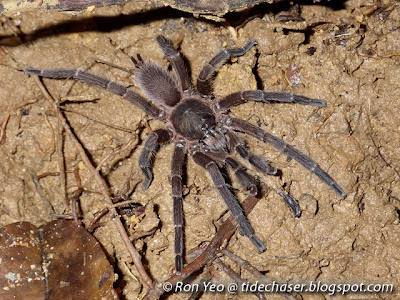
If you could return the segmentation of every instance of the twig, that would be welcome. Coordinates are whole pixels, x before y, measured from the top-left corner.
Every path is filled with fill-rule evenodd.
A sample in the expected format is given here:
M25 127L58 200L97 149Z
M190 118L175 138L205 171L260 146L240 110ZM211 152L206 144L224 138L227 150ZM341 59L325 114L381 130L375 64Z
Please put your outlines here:
M35 100L26 100L19 103L13 106L9 107L0 107L0 110L5 110L5 114L2 121L1 125L0 134L0 145L3 141L4 143L5 136L5 132L7 124L11 115L11 111L16 110L30 104L37 102L37 99L33 99Z
M373 145L375 148L378 154L379 158L383 161L386 166L393 170L395 174L399 177L400 177L400 174L396 167L391 164L383 155L380 149L380 148L375 141L374 136L374 130L368 113L366 113L366 116L370 131L367 135L371 140Z
M109 212L108 208L105 208L95 214L94 218L92 219L90 223L87 227L87 231L91 233L95 230L94 229L98 227L100 225L97 222L104 216Z
M104 163L112 157L117 155L119 153L124 151L130 147L134 141L135 140L137 139L137 136L132 134L127 144L116 150L110 153L103 158L101 160L99 164L97 165L96 170L97 172L100 171L100 170Z
M265 283L272 283L273 281L267 277L258 270L248 262L230 251L226 249L222 249L222 253L226 256L248 271L256 278L261 281ZM288 293L280 292L279 294L288 300L297 300L296 298Z
M179 282L181 282L192 274L213 261L221 251L221 247L226 240L229 240L236 230L237 223L234 217L230 216L220 227L217 233L203 252L194 260L185 267L180 275L175 274L165 281L175 286ZM147 293L144 299L159 299L164 292L161 284L155 282L154 284ZM246 215L250 213L260 199L252 196L250 196L241 204ZM261 191L261 195L265 193L265 188Z
M53 154L56 150L56 135L53 127L50 122L48 117L47 114L44 114L44 119L46 124L50 130L51 131L53 144L51 147L51 152L49 154L49 159L51 162Z
M224 272L230 277L234 280L240 285L241 285L247 282L247 281L242 278L241 277L239 274L234 271L220 260L218 257L216 260L215 258L215 264ZM254 294L260 299L266 299L263 294L259 292L255 292Z
M83 191L83 187L81 181L81 179L79 175L79 168L77 165L74 169L74 175L77 185L77 190L76 190L71 198L71 205L72 207L71 212L75 222L79 225L79 221L77 211L77 205L80 197Z
M334 111L332 111L325 119L321 125L315 130L314 129L314 134L318 133L319 130L324 126L325 126L328 121L329 118L333 115Z
M35 185L37 191L42 200L46 205L51 212L51 213L55 213L54 209L51 203L47 198L41 185L39 181L39 179L35 172L32 170L30 170L29 173L32 180Z
M242 267L248 271L255 277L258 279L265 279L265 276L253 266L245 260L226 249L223 249L222 252L224 255L228 257Z
M96 123L98 123L111 128L125 132L132 133L133 133L132 129L127 128L112 124L86 115L76 111L63 108L62 107L62 111L65 113L70 113L78 115L83 117Z
M85 152L85 150L71 130L64 116L54 100L41 81L38 76L32 76L46 98L52 104L59 120L64 129L73 142L83 162L94 178L102 194L110 212L114 215L113 221L127 249L141 278L147 286L152 286L152 281L144 268L139 254L131 242L128 236L116 210L113 206L113 203L108 191L109 189L105 181L96 170Z
M56 149L58 158L58 162L60 174L60 183L65 203L67 204L67 191L65 165L65 160L63 151L64 145L64 141L63 128L60 123L61 122L59 118L57 118L56 130L58 134L55 135L56 141Z
M2 123L0 131L0 144L2 143L4 138L5 138L5 133L6 127L10 117L10 113L11 112L7 111L4 116L1 125Z
M53 148L49 156L50 161L54 152L57 152L58 166L59 170L60 188L62 192L63 201L66 206L68 206L66 179L65 164L63 150L63 130L60 125L60 121L57 117L56 129L56 133L48 118L47 114L44 115L46 124L47 124L51 131L53 136Z
M60 172L47 172L43 173L36 176L40 179L44 178L48 176L59 176L60 174Z

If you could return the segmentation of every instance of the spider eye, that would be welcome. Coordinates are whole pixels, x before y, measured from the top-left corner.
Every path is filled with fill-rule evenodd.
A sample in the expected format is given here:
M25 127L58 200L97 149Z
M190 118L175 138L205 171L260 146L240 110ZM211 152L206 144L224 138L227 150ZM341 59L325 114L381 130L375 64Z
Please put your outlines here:
M190 99L178 105L174 111L172 115L172 122L175 129L178 133L190 139L196 140L200 140L204 138L216 125L215 118L211 109L200 102L196 99Z

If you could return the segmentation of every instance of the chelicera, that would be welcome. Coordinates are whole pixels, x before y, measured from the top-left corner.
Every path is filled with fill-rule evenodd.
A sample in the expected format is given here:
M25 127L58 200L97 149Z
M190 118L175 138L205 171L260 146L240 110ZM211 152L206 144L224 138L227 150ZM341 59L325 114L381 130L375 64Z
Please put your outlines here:
M231 157L230 153L235 150L242 159L246 160L259 171L275 176L278 170L265 159L249 151L238 133L245 133L271 145L291 159L295 160L326 184L341 198L347 197L345 191L313 160L281 139L244 120L229 116L228 112L231 107L250 101L269 103L294 103L319 107L325 107L327 102L285 92L272 92L260 90L240 91L218 100L213 94L213 78L218 69L231 58L242 56L257 43L251 39L243 48L224 48L211 59L202 69L198 77L196 86L193 85L183 59L170 40L162 36L158 36L157 41L170 63L175 74L155 64L143 61L140 55L132 59L136 69L136 82L148 99L117 83L78 69L39 70L32 68L25 69L25 73L50 78L70 78L105 89L124 98L144 111L149 115L165 124L165 129L159 129L151 133L147 138L139 159L139 164L146 178L141 189L148 190L153 178L152 170L153 158L161 145L172 142L175 146L172 158L171 175L175 236L175 269L177 274L182 271L184 250L183 235L184 216L183 211L182 179L185 156L190 155L197 164L207 171L220 195L239 224L240 230L255 246L259 252L263 252L266 248L263 242L256 236L237 199L225 181L219 167L226 166L233 171L239 183L252 195L256 195L258 191L256 179L250 175L241 163Z

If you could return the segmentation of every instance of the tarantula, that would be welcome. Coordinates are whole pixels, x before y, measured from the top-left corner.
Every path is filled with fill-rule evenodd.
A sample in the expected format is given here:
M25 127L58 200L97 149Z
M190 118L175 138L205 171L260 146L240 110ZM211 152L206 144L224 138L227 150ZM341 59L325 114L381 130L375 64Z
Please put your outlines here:
M155 64L143 61L140 55L131 59L136 68L136 82L149 100L128 88L114 82L78 69L40 70L33 68L26 68L24 73L50 78L63 79L70 78L105 89L124 98L154 118L164 122L166 128L155 130L147 138L138 162L145 177L142 190L148 189L153 179L152 169L153 157L161 145L173 142L175 146L172 158L171 175L175 236L175 272L180 273L183 267L183 229L184 221L183 210L182 179L185 156L190 154L196 163L207 171L220 195L239 224L241 233L248 237L260 253L266 249L263 242L256 236L237 199L231 191L220 170L220 166L226 166L232 170L240 184L252 195L258 194L257 181L249 174L244 166L229 155L234 149L241 158L245 159L258 170L267 174L276 175L278 170L265 159L250 152L236 132L249 134L262 141L271 145L290 158L297 161L308 170L316 175L342 198L346 196L345 192L318 164L301 152L279 138L248 122L228 115L229 108L250 101L269 103L295 103L320 107L325 107L327 102L284 92L271 92L260 90L252 90L233 93L221 99L217 99L213 94L213 78L218 69L231 58L242 56L257 44L252 39L242 48L224 48L211 59L202 69L198 77L196 86L193 85L183 59L170 40L161 35L156 38L159 45L171 64L175 74Z

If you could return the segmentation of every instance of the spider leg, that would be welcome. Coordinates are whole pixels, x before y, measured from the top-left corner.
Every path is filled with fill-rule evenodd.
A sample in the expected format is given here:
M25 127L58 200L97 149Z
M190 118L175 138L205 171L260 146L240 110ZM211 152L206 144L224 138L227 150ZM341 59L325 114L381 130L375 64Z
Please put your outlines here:
M176 274L180 275L183 267L183 252L184 248L183 237L183 228L184 224L183 205L182 187L183 185L182 180L183 170L183 166L185 158L185 151L181 144L177 144L175 147L172 159L171 178L173 201L174 229L175 233L175 243L174 247L175 257L175 268Z
M175 71L178 77L178 80L183 91L189 90L192 86L191 80L189 76L188 70L182 57L180 53L173 47L173 43L168 39L161 35L159 35L156 39L162 50L167 57Z
M237 136L231 131L227 132L231 146L231 147L236 149L240 156L249 160L249 162L259 170L270 175L276 175L278 171L276 167L271 166L271 164L262 157L255 155L248 151L246 147L242 144ZM283 199L286 202L293 212L296 218L300 217L300 207L298 203L287 193L276 191Z
M236 177L244 189L248 190L251 196L257 196L258 192L257 182L254 177L250 175L247 171L245 167L225 153L219 152L210 151L206 153L212 159L218 162L222 165L226 165L234 172Z
M24 72L31 75L36 75L42 77L58 79L66 79L71 78L85 83L91 85L100 87L110 92L123 97L130 102L138 107L151 116L156 118L160 117L161 111L154 105L138 94L131 90L119 84L87 72L76 69L47 70L41 70L33 68L25 68Z
M247 172L245 167L232 158L231 157L227 157L225 161L228 166L235 172L235 176L236 176L243 187L247 190L248 190L251 196L256 196L258 193L257 181Z
M238 137L232 131L228 130L227 133L229 140L230 146L236 150L242 158L247 159L254 167L260 171L269 175L277 175L278 171L278 169L270 164L269 162L262 157L255 155L248 151L246 147L242 144Z
M212 83L214 74L226 61L232 57L238 57L243 55L249 51L257 43L253 40L251 40L242 48L224 48L211 59L202 69L199 74L197 81L197 90L203 95L210 95L212 92Z
M287 205L289 206L293 213L295 218L299 218L301 215L301 213L300 206L296 200L294 200L290 194L285 192L277 191L275 192L279 195L280 195Z
M266 250L264 243L256 236L253 229L245 215L238 201L229 189L215 161L205 154L200 152L194 152L193 157L194 161L208 171L209 174L215 186L231 212L238 222L242 233L249 238L251 242L255 245L257 249L260 253Z
M142 186L142 190L144 191L148 189L153 179L153 174L151 170L153 163L153 157L158 150L159 145L170 141L171 137L168 131L164 129L158 129L151 133L147 138L143 149L139 158L139 165L143 172L146 178Z
M231 94L222 99L217 105L220 109L225 110L229 108L249 101L253 101L267 103L273 102L290 103L296 103L320 107L326 107L326 102L322 100L313 99L306 97L286 92L271 92L259 90L250 90L248 91L242 91Z
M268 143L287 156L294 159L300 163L305 168L319 177L321 181L328 185L336 194L342 198L346 198L346 192L332 179L330 175L320 168L320 166L314 161L303 153L279 138L256 126L244 120L239 119L235 118L231 118L228 125L234 130L242 132L249 134L266 143Z

